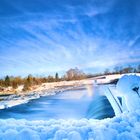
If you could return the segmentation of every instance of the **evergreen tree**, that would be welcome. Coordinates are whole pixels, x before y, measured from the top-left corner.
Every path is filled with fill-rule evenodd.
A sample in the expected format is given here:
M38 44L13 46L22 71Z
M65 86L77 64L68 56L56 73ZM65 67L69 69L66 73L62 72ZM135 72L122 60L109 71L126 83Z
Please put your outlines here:
M26 81L29 86L32 86L33 82L33 78L32 75L28 75L27 80Z
M10 77L7 75L5 78L5 85L6 87L10 86Z
M137 72L140 72L140 63L137 68Z
M23 91L27 91L30 90L30 86L28 82L26 81L25 81L23 89Z
M24 91L30 90L30 86L31 87L33 83L33 79L32 75L28 75L28 76L25 80L23 90Z
M58 82L59 81L59 77L57 72L55 75L55 81Z

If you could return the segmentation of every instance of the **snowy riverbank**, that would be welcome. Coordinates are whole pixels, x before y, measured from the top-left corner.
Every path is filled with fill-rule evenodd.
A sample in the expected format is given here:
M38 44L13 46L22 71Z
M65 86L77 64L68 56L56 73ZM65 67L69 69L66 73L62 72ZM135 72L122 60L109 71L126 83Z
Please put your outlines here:
M11 107L22 104L27 103L31 100L40 98L41 97L46 96L50 96L54 95L58 93L61 93L68 90L74 90L84 88L84 86L80 84L76 85L73 85L57 87L55 86L52 87L51 85L51 87L47 85L47 87L43 86L45 85L39 87L37 90L24 93L22 92L17 94L13 94L8 96L1 96L0 99L1 97L0 105L0 109L3 109Z

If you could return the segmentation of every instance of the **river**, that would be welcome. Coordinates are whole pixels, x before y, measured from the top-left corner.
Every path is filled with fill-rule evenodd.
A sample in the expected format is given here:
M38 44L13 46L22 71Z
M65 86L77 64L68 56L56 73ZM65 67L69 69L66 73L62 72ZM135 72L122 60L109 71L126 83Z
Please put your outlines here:
M91 96L88 96L88 92L86 88L82 88L80 89L74 90L70 90L58 93L55 95L48 96L37 99L32 100L27 103L19 105L9 108L1 110L0 111L0 118L3 119L13 118L18 119L37 120L59 119L75 119L88 118L102 119L114 116L114 112L110 104L107 99L104 95L101 95L95 98ZM99 92L99 87L94 88L94 92Z

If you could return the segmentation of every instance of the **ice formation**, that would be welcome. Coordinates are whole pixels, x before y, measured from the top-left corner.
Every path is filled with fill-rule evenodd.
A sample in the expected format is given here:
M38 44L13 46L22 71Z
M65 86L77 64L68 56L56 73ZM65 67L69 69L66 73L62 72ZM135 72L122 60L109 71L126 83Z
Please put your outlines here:
M136 75L124 75L118 82L116 87L118 92L119 92L122 97L122 99L124 99L123 103L124 101L126 105L126 106L129 111L133 111L137 109L140 109L140 76Z

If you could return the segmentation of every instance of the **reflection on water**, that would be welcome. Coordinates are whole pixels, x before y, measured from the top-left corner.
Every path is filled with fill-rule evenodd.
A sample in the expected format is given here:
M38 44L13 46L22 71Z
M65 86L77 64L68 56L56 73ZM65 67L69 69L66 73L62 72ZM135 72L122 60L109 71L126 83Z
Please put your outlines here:
M89 92L85 89L80 89L82 90L78 90L66 91L53 96L44 97L38 98L40 99L33 100L28 103L20 105L10 108L4 110L0 110L0 118L6 119L9 118L24 119L33 120L37 120L42 119L40 120L53 119L72 119L89 118L94 118L101 119L114 116L114 112L111 106L106 97L102 95L95 97L91 97L87 96Z

